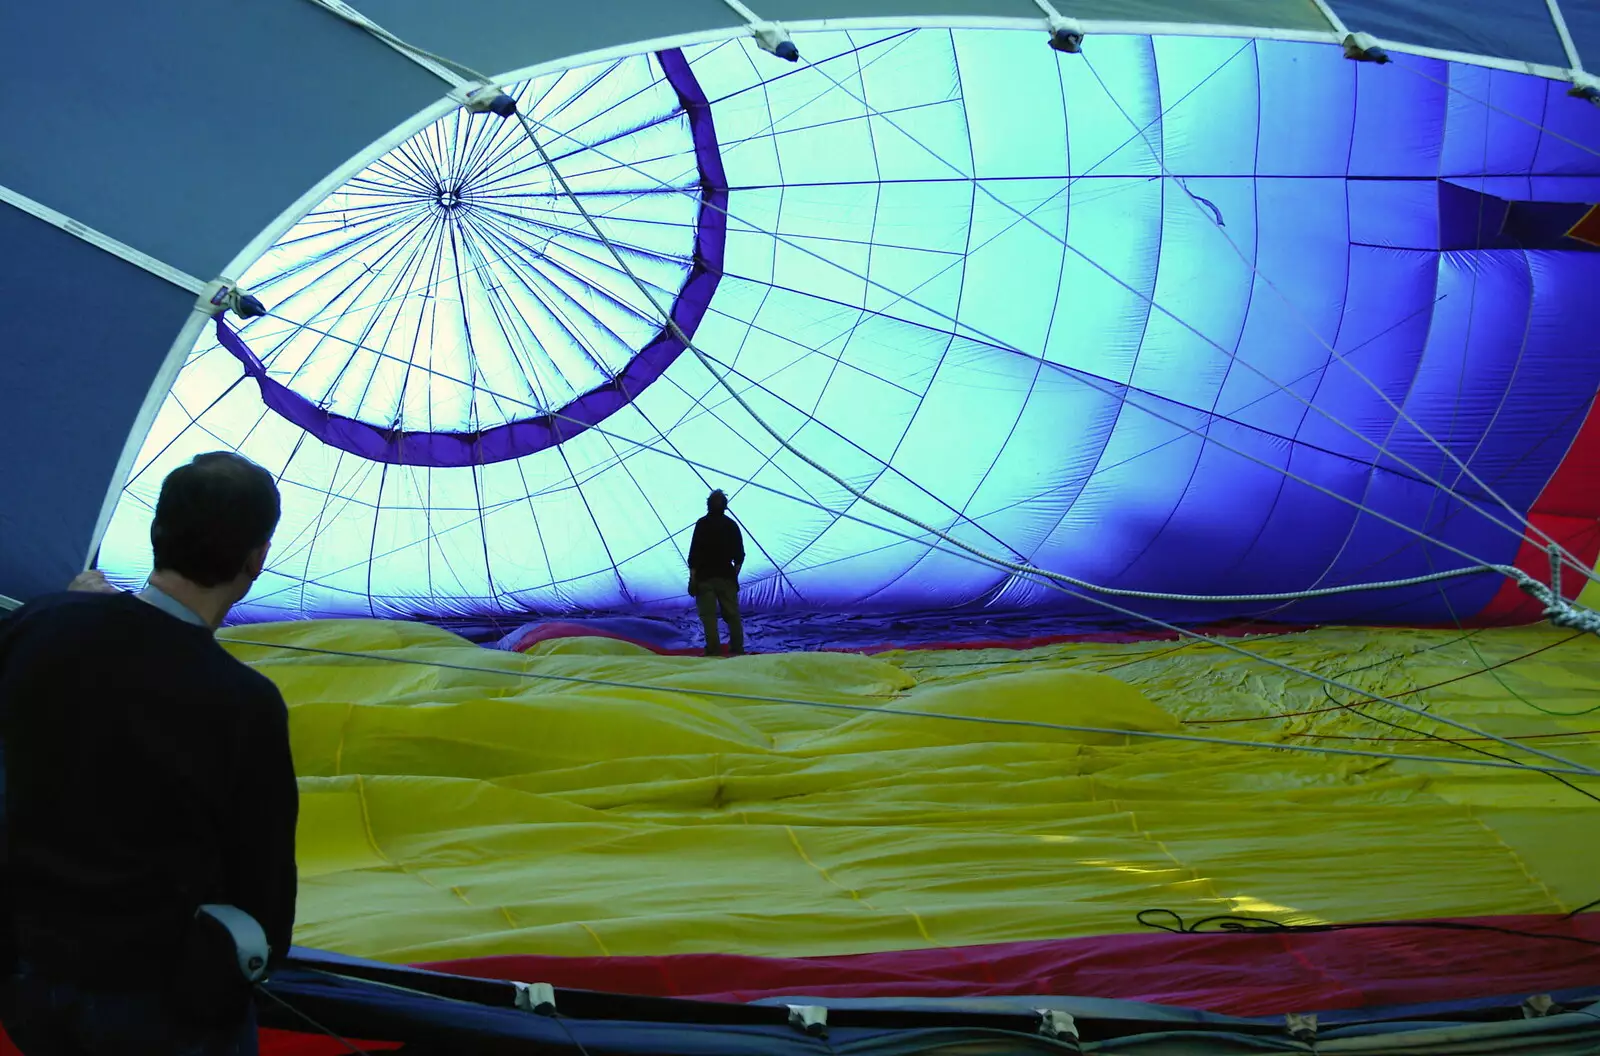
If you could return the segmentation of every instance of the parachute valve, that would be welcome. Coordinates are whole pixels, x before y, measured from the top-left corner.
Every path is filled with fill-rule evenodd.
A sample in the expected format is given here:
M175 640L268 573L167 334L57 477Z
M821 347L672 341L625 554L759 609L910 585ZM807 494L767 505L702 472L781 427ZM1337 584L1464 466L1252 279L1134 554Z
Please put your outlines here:
M1048 1038L1076 1043L1081 1039L1074 1018L1070 1013L1051 1009L1036 1009L1035 1012L1041 1017L1037 1033Z
M827 1010L825 1006L807 1005L788 1005L788 1024L811 1036L822 1036L826 1034L827 1026Z
M230 310L242 320L266 315L266 309L260 300L238 285L236 281L228 278L219 278L207 284L197 299L197 309L214 319Z
M1347 58L1357 61L1372 62L1376 64L1385 64L1391 61L1390 57L1373 36L1366 33L1349 33L1343 40L1344 53Z
M552 985L547 983L528 983L514 981L515 993L515 1007L520 1010L548 1016L556 1013L555 991Z
M1077 20L1064 17L1058 14L1049 16L1049 46L1060 53L1079 54L1085 34L1081 24Z

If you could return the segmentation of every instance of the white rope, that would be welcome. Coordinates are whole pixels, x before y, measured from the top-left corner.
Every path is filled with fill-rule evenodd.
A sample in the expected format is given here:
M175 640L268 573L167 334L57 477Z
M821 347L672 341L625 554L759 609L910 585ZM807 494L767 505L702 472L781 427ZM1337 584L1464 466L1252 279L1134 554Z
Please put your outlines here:
M787 31L781 23L763 19L739 0L724 0L725 4L746 22L760 47L786 61L798 61L799 54Z
M527 670L484 667L378 653L359 652L219 636L224 644L313 654L591 686L846 711L909 718L923 718L991 725L1042 729L1059 732L1139 738L1230 747L1360 757L1394 761L1464 765L1583 777L1600 776L1594 770L1547 767L1513 761L1444 757L1398 752L1384 752L1287 743L1276 743L1165 732L1052 723L1039 720L1012 719L932 711L906 711L884 706L842 703L585 677Z
M207 283L161 260L103 233L4 185L0 185L0 200L95 247L151 274L173 285L197 295L203 294L207 288Z
M620 267L650 303L674 337L695 354L699 361L751 418L775 439L783 448L857 498L993 564L1018 572L1070 583L1071 578L1023 563L997 558L862 492L844 479L799 450L756 412L703 351L684 333L647 284L640 279L573 190L538 137L529 118L519 108L514 113L529 140L564 193ZM1444 716L1432 714L1411 705L1257 654L1223 641L1221 647L1286 671L1320 680L1325 683L1388 704L1424 718L1449 725L1480 738L1495 741L1505 747L1525 751L1582 773L1600 777L1599 772L1532 746L1523 745ZM1122 610L1134 616L1197 638L1204 637L1132 610ZM404 42L382 30L387 41L403 48ZM1108 607L1121 608L1109 602L1090 599ZM452 64L478 77L469 67ZM369 25L370 31L381 31ZM1479 560L1463 553L1470 560Z
M1381 387L1322 336L1300 309L1270 277L1266 276L1228 231L1204 208L1182 179L1172 172L1165 162L1163 154L1140 128L1139 136L1166 179L1172 180L1203 216L1210 221L1244 265L1280 299L1309 334L1337 361L1380 397L1386 405L1459 468L1461 472L1489 498L1548 545L1560 545L1515 509L1448 447L1436 438L1388 395ZM1372 440L1288 386L1274 382L1284 392L1375 449L1380 454L1397 462L1494 523L1501 525L1519 536L1524 533L1506 524L1451 488L1389 450L1385 444ZM1132 127L1139 129L1139 125L1123 106L1098 72L1088 55L1083 60L1102 89ZM1562 553L1581 572L1594 578L1591 570L1562 549ZM1250 365L1220 345L1213 343L1237 363L1253 370ZM1262 372L1254 371L1267 380L1273 380Z
M1560 39L1570 67L1573 72L1582 72L1584 68L1581 59L1566 22L1558 0L1547 0L1547 6L1554 26Z

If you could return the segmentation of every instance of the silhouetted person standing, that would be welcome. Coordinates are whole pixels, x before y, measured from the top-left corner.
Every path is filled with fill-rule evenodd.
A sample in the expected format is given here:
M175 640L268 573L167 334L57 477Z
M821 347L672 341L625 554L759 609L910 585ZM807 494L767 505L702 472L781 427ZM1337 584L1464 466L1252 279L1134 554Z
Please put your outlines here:
M0 860L0 998L5 1027L27 1056L247 1056L256 1052L254 1013L244 975L203 944L197 910L208 903L238 907L262 925L274 963L288 953L296 903L295 835L298 807L285 704L274 683L225 652L212 635L261 573L281 508L275 481L266 470L232 453L201 455L164 480L151 529L155 568L144 591L121 594L96 576L79 576L73 591L33 601L0 626L0 745L4 768L4 856Z
M714 490L707 499L708 513L696 523L688 558L689 571L689 593L694 596L705 633L705 655L722 655L718 623L718 609L727 624L731 656L744 653L743 629L738 604L738 577L745 555L741 532L737 523L726 514L729 499L721 490Z

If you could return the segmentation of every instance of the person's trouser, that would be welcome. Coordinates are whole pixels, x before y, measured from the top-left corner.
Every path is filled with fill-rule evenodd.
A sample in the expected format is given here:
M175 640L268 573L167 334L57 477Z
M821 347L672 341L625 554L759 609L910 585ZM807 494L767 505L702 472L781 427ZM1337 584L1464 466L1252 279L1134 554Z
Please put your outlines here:
M721 655L721 645L718 624L718 609L727 625L731 655L741 655L744 651L743 629L738 604L738 584L734 579L716 578L697 582L696 604L705 633L706 655Z
M26 974L11 978L0 994L0 1019L16 1047L26 1056L256 1056L258 1049L254 1005L247 1006L240 1021L222 1028L193 1026L178 1020L163 993L148 991L113 992L86 988ZM128 965L129 977L137 977L138 966Z

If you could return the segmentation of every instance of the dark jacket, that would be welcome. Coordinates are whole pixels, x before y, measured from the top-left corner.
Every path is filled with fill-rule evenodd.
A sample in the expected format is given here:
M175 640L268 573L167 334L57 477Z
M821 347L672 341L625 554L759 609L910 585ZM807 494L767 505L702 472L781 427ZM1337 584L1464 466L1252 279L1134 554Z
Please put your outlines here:
M297 887L294 851L298 798L290 753L286 707L275 685L222 650L208 629L188 624L129 594L73 593L35 601L0 625L0 744L4 748L5 838L0 868L0 939L38 974L80 984L126 981L131 972L147 982L175 969L194 908L206 902L232 903L261 922L277 960L289 951Z
M688 556L688 563L691 573L698 579L706 580L719 578L737 579L737 566L742 564L745 554L739 525L724 513L709 513L698 521L695 527Z

